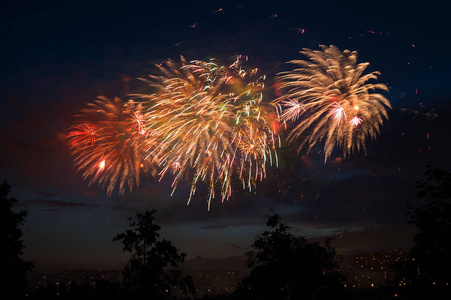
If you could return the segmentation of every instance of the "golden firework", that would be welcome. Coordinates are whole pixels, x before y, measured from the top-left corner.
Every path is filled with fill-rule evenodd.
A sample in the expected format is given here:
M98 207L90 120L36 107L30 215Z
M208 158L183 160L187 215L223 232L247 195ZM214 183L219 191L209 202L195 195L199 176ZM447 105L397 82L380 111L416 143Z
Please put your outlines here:
M215 196L215 191L219 190L223 200L229 198L232 191L231 180L235 166L241 165L240 178L250 184L255 182L246 178L256 178L264 173L264 165L267 161L265 153L274 151L274 133L271 128L272 121L268 109L262 102L263 76L257 77L257 68L247 72L241 66L240 56L228 66L222 65L215 60L187 62L182 56L180 65L170 60L159 66L160 76L151 75L148 79L143 79L156 90L154 94L136 95L145 100L149 109L144 115L145 127L151 132L150 137L158 142L147 148L149 155L157 158L161 169L160 176L163 177L168 171L172 172L174 177L172 185L174 190L182 178L191 177L191 187L189 199L194 195L199 181L208 183L209 188L208 205ZM246 152L254 143L259 150L251 155ZM245 162L257 168L244 168Z
M368 74L362 75L369 63L363 63L357 64L357 52L346 50L342 52L335 46L327 46L321 45L321 50L304 49L300 52L306 56L309 60L295 60L288 62L298 66L294 70L280 73L281 88L286 90L286 94L275 101L279 106L279 118L285 122L300 119L288 136L290 142L296 139L300 140L299 151L305 146L308 152L317 144L324 143L325 162L329 159L335 147L341 148L344 157L347 157L356 150L366 151L366 138L376 139L384 120L388 118L387 109L391 109L390 103L379 91L389 91L385 84L368 82L378 78L379 72L372 72Z

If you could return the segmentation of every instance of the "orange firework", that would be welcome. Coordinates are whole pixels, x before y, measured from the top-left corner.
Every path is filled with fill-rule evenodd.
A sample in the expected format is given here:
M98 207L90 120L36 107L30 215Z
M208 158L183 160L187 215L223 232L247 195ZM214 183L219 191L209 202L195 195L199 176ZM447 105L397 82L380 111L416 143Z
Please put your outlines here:
M74 147L80 148L84 148L88 146L93 146L95 142L95 140L97 133L94 124L86 123L81 123L83 124L78 124L73 126L67 137L71 142L71 146Z
M389 101L377 91L388 91L387 85L379 83L369 83L370 79L375 81L380 73L374 72L362 75L369 63L363 63L357 64L357 52L346 50L342 52L335 46L321 46L321 50L305 49L301 51L309 60L294 60L289 62L300 66L292 71L280 73L281 88L287 90L286 94L275 101L280 107L279 117L283 122L299 120L289 135L289 141L300 139L300 151L305 145L308 149L308 153L316 144L324 143L325 162L329 159L335 146L341 148L344 157L348 157L354 150L366 150L365 144L367 137L376 139L384 120L388 118L387 109L391 108ZM301 109L296 105L300 105Z
M151 159L145 159L142 143L143 139L142 127L138 126L136 116L141 113L141 106L132 101L124 104L118 97L113 100L103 97L99 97L94 103L89 103L88 108L81 110L81 121L72 126L67 136L70 142L75 165L79 171L83 170L83 179L90 179L90 184L97 182L110 193L117 186L122 195L127 185L131 191L134 185L139 185L141 173L147 173L153 170L153 165Z

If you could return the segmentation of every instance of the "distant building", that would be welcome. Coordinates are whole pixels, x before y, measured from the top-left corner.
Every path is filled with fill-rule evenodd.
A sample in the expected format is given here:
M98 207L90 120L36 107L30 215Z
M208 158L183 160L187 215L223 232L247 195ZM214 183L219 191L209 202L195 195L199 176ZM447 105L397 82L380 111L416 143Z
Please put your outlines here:
M51 283L57 287L58 286L63 283L69 286L73 282L79 285L88 283L94 287L99 280L103 280L113 282L120 282L122 279L122 272L117 270L107 271L98 271L90 269L78 269L80 270L63 271L56 273L52 274L38 275L32 275L28 276L28 286L30 290L35 290L40 287L44 287Z
M230 294L235 290L240 279L240 274L238 271L228 270L196 270L191 272L191 275L196 288L196 295L200 296L202 295L209 294L213 295Z
M49 285L53 285L55 290L59 290L59 286L64 285L69 289L72 284L81 285L89 285L95 288L97 283L102 280L112 282L122 282L122 272L117 270L107 271L98 271L90 269L79 269L81 270L62 271L54 274L36 275L30 275L28 278L28 286L31 292L35 291L40 288L44 288ZM191 270L183 275L191 275L196 288L196 296L211 295L226 295L231 293L235 290L240 279L240 272L236 270ZM172 291L174 296L184 297L182 291L177 286L173 286Z
M364 288L377 287L389 285L407 285L402 278L398 278L397 273L400 268L409 260L409 251L396 249L392 251L387 251L381 250L372 252L364 251L353 253L353 262L348 267L346 275L348 279L348 283L351 287Z

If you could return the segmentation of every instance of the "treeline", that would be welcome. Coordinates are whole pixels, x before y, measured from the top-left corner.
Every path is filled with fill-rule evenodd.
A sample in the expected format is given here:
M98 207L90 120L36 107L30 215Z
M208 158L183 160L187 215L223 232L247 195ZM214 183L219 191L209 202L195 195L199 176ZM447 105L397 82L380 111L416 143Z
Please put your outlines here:
M389 286L364 290L346 286L347 280L338 265L336 252L329 237L322 243L307 241L305 237L292 234L290 226L282 221L280 216L275 214L268 218L266 230L255 238L251 250L246 255L246 263L250 273L239 281L234 291L224 295L196 295L196 288L192 278L184 274L180 266L184 262L186 254L180 252L171 242L160 237L160 226L155 223L155 209L140 213L129 219L129 229L115 236L112 241L121 243L124 251L130 253L130 259L124 267L121 282L105 280L100 277L93 282L51 283L31 291L26 289L25 274L32 268L32 264L21 259L23 245L19 228L26 216L25 212L13 213L11 207L15 200L7 197L10 187L6 182L1 186L2 255L2 270L10 270L16 267L15 277L2 281L2 291L12 294L8 299L26 298L31 299L92 299L102 297L114 299L294 299L433 299L441 297L451 299L451 225L451 174L433 165L428 165L425 177L417 183L417 198L424 201L423 206L408 205L409 223L417 226L418 232L415 237L415 245L411 251L409 259L398 266L398 276L407 284L400 286Z

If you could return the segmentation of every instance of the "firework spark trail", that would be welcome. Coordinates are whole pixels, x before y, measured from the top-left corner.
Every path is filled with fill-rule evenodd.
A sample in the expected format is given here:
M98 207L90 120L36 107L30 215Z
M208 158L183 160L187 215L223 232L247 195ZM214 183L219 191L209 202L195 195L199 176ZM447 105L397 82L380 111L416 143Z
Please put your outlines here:
M366 138L376 139L384 120L388 120L387 109L391 109L390 102L381 94L377 91L389 91L385 84L378 83L372 84L367 81L378 79L379 72L374 72L362 75L369 63L363 63L357 64L357 52L346 50L342 52L335 46L321 46L321 50L305 49L301 51L309 60L294 60L289 62L300 67L291 71L280 73L281 88L287 90L286 94L274 101L282 108L282 113L279 112L279 118L284 122L300 119L298 123L289 134L289 141L300 139L299 151L304 147L308 148L307 153L317 144L324 143L325 162L329 159L335 146L341 149L345 158L356 150L366 151ZM296 106L300 105L302 110Z
M90 123L81 123L83 124L78 124L73 126L71 130L68 134L67 138L70 139L71 143L73 147L82 148L82 149L89 146L93 146L95 142L95 140L97 133L95 127L95 125Z
M67 137L70 143L75 165L78 171L83 171L83 178L89 180L89 184L98 183L110 193L117 187L122 195L127 187L132 191L134 185L139 186L141 173L155 172L152 159L145 159L142 146L145 133L142 128L142 121L141 106L132 101L124 103L118 98L111 100L105 97L100 97L93 103L89 103L87 108L82 110L77 123L71 127ZM149 143L148 139L145 144Z
M198 182L206 182L209 188L208 207L215 196L215 190L218 186L223 201L229 198L232 192L231 179L235 168L242 166L239 172L241 179L250 189L257 179L261 179L265 176L268 152L271 159L276 156L275 149L276 133L272 130L273 114L270 107L262 102L264 83L264 76L257 77L258 68L247 72L241 66L241 57L237 56L235 61L227 67L212 60L207 62L196 60L189 63L182 57L180 67L169 59L165 65L157 66L163 75L157 76L151 75L149 79L142 79L157 91L153 94L137 95L148 103L149 109L144 115L144 126L158 142L146 150L157 157L161 168L160 179L171 169L174 177L172 184L173 192L182 178L191 178L191 187L188 204L196 191Z
M298 100L283 100L282 99L281 104L285 109L282 113L280 117L283 120L289 120L294 121L299 118L300 115L303 110L305 111L302 104L303 103L299 103Z

